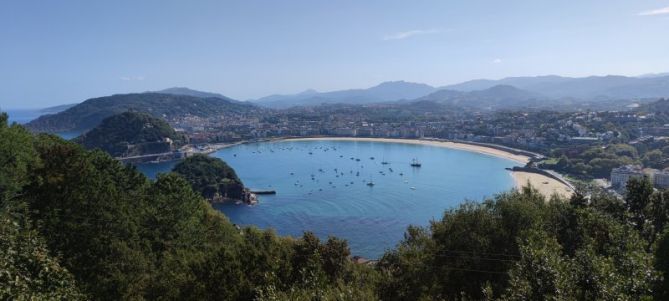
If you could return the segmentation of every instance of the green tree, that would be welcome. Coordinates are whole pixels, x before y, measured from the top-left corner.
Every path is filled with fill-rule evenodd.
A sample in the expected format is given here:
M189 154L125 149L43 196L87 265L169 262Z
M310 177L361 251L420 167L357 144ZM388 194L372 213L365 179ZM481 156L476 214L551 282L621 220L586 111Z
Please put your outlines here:
M503 299L512 300L568 300L573 299L574 280L570 268L570 261L564 259L561 255L560 245L555 239L540 231L533 230L526 233L524 238L520 244L520 259L510 272L509 286Z
M636 225L637 230L641 231L645 225L646 217L646 209L650 202L650 197L653 192L653 187L648 177L640 178L631 178L627 183L625 197L627 208L632 216L632 222Z

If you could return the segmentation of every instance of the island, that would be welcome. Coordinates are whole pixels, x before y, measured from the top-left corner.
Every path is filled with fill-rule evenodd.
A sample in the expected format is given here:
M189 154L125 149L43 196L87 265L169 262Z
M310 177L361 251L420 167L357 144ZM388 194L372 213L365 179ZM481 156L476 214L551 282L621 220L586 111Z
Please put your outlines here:
M198 192L211 203L219 203L231 201L253 205L257 203L257 198L255 194L245 187L234 170L227 163L220 159L207 156L203 154L196 154L178 163L172 170L186 179L191 185L194 191Z

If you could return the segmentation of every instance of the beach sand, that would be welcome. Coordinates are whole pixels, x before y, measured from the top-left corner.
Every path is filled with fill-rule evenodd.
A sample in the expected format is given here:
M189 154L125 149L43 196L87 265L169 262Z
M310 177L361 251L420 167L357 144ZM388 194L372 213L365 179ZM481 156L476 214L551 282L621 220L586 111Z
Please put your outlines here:
M541 193L547 197L557 194L563 197L568 198L573 194L572 190L568 187L562 183L554 179L540 174L527 172L512 172L513 177L516 185L516 188L520 190L524 186L526 186L528 182L536 189Z
M514 154L493 148L475 145L460 143L428 140L410 139L371 138L338 137L318 137L316 138L291 138L286 140L309 140L360 141L381 142L414 144L425 145L448 148L469 151L493 156L508 159L525 165L531 159L527 156Z
M351 141L363 141L378 142L401 143L427 145L474 152L488 155L511 160L523 165L529 162L530 157L522 155L514 154L498 149L483 146L461 143L441 141L413 139L368 138L342 137L316 137L314 138L291 138L285 140L292 140L296 141L305 140L328 140ZM570 197L572 192L569 187L558 181L540 174L524 172L511 172L516 188L519 189L526 185L528 181L541 193L548 197L552 196L555 192L564 197Z

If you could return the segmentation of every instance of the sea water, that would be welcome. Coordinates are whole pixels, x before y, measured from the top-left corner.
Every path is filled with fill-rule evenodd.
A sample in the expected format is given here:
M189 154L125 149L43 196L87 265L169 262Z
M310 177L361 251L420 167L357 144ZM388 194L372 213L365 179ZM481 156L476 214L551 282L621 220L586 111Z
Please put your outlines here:
M234 223L242 225L254 225L264 229L273 228L279 235L301 236L304 231L312 231L323 240L331 235L346 239L353 254L369 258L378 258L388 249L400 242L408 225L428 226L431 220L440 220L445 210L455 207L467 200L477 201L511 189L514 182L507 168L518 164L513 161L473 152L425 145L381 142L321 140L315 141L289 141L244 144L220 150L210 155L222 159L235 169L238 175L248 188L260 190L276 190L277 195L261 195L259 204L252 206L231 203L214 205ZM176 162L138 165L139 169L153 178L157 173L170 171ZM414 158L421 163L421 167L409 166Z

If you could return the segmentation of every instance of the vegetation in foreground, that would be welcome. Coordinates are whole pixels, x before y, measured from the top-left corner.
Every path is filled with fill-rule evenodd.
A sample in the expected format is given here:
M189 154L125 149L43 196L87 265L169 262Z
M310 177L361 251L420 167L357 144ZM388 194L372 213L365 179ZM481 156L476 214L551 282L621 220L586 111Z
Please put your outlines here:
M669 229L665 229L669 214L669 191L654 192L648 181L631 181L625 201L600 193L588 199L577 193L571 200L546 199L530 188L502 194L480 203L466 203L445 212L442 218L425 227L409 227L402 242L383 256L375 266L355 265L348 259L350 252L344 239L331 238L323 242L309 232L297 239L276 236L273 232L253 228L237 229L220 213L212 209L182 176L172 173L150 181L132 167L124 166L101 151L87 151L75 144L49 135L32 135L19 125L8 125L6 115L0 116L0 299L116 300L121 299L253 300L465 300L492 299L515 300L588 300L592 299L665 300L669 297L669 281L664 277L669 270Z

